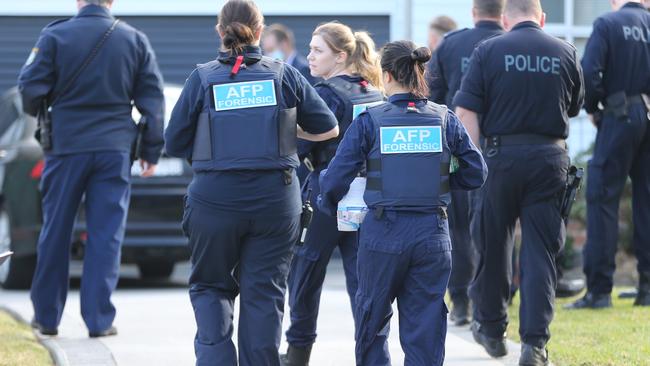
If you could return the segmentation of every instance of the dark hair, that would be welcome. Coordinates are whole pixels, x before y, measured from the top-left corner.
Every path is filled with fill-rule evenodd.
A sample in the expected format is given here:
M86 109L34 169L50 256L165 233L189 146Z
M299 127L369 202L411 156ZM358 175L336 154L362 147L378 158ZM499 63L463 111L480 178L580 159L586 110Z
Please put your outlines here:
M245 45L249 45L255 42L255 33L263 28L264 21L264 17L256 5L252 0L229 0L223 7L219 16L218 28L223 34L222 42L224 47L234 53L240 53Z
M265 34L269 35L273 35L278 42L287 42L292 48L295 47L295 38L293 32L287 27L279 23L275 23L265 28Z
M474 0L474 6L477 12L478 16L485 17L495 18L499 18L502 14L504 8L505 0Z
M381 67L384 72L389 72L394 79L408 89L415 96L423 98L427 96L429 91L424 75L425 71L425 63L431 59L431 51L426 47L418 47L411 41L402 40L386 44L382 49Z

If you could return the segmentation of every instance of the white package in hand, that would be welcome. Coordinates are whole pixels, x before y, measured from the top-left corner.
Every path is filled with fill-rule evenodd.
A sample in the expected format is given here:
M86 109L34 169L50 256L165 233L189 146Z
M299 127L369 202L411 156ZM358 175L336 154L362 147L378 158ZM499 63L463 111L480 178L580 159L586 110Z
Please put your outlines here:
M366 178L357 176L351 184L348 192L338 204L337 211L337 225L339 231L358 231L358 230L368 211L368 208L363 199L366 186Z

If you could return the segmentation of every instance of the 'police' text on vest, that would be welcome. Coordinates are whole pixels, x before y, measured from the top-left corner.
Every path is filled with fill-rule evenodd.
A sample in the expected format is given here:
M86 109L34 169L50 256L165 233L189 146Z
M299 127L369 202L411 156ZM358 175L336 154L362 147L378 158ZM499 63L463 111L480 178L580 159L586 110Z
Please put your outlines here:
M508 72L513 71L535 73L539 73L559 75L560 71L561 59L558 57L523 55L505 55L505 71Z

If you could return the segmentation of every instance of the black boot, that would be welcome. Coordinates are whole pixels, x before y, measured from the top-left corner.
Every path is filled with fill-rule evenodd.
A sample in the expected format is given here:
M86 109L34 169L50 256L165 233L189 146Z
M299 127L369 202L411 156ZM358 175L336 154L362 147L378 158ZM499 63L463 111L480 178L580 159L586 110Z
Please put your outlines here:
M501 337L497 338L491 337L485 334L480 330L481 326L477 321L473 321L470 328L474 339L477 343L483 346L486 351L491 357L498 358L507 355L507 349L506 345L505 334Z
M596 294L588 292L584 297L578 300L573 303L569 304L564 307L566 309L599 309L612 307L611 296L610 294Z
M586 285L585 280L580 278L569 279L564 277L558 279L556 291L556 298L563 298L572 297L583 291Z
M519 366L548 366L548 353L546 349L526 344L522 344L520 357L519 362Z
M453 307L450 316L450 318L456 326L462 326L470 323L470 302L468 296L460 296L452 299Z
M286 354L280 355L281 366L308 366L312 347L311 345L304 347L298 347L289 345Z
M650 273L641 273L640 275L638 292L635 299L634 306L650 306Z

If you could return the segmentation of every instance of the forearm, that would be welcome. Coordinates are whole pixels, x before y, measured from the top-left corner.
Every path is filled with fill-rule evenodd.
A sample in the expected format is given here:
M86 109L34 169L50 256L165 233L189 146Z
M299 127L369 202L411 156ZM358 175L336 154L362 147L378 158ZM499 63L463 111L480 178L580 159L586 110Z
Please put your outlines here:
M339 129L337 125L334 128L327 132L319 134L314 134L304 131L298 124L297 129L297 137L306 140L315 142L324 141L337 137L339 133Z
M478 115L477 113L467 109L461 107L457 107L455 112L471 138L472 141L475 146L480 147L480 129Z

